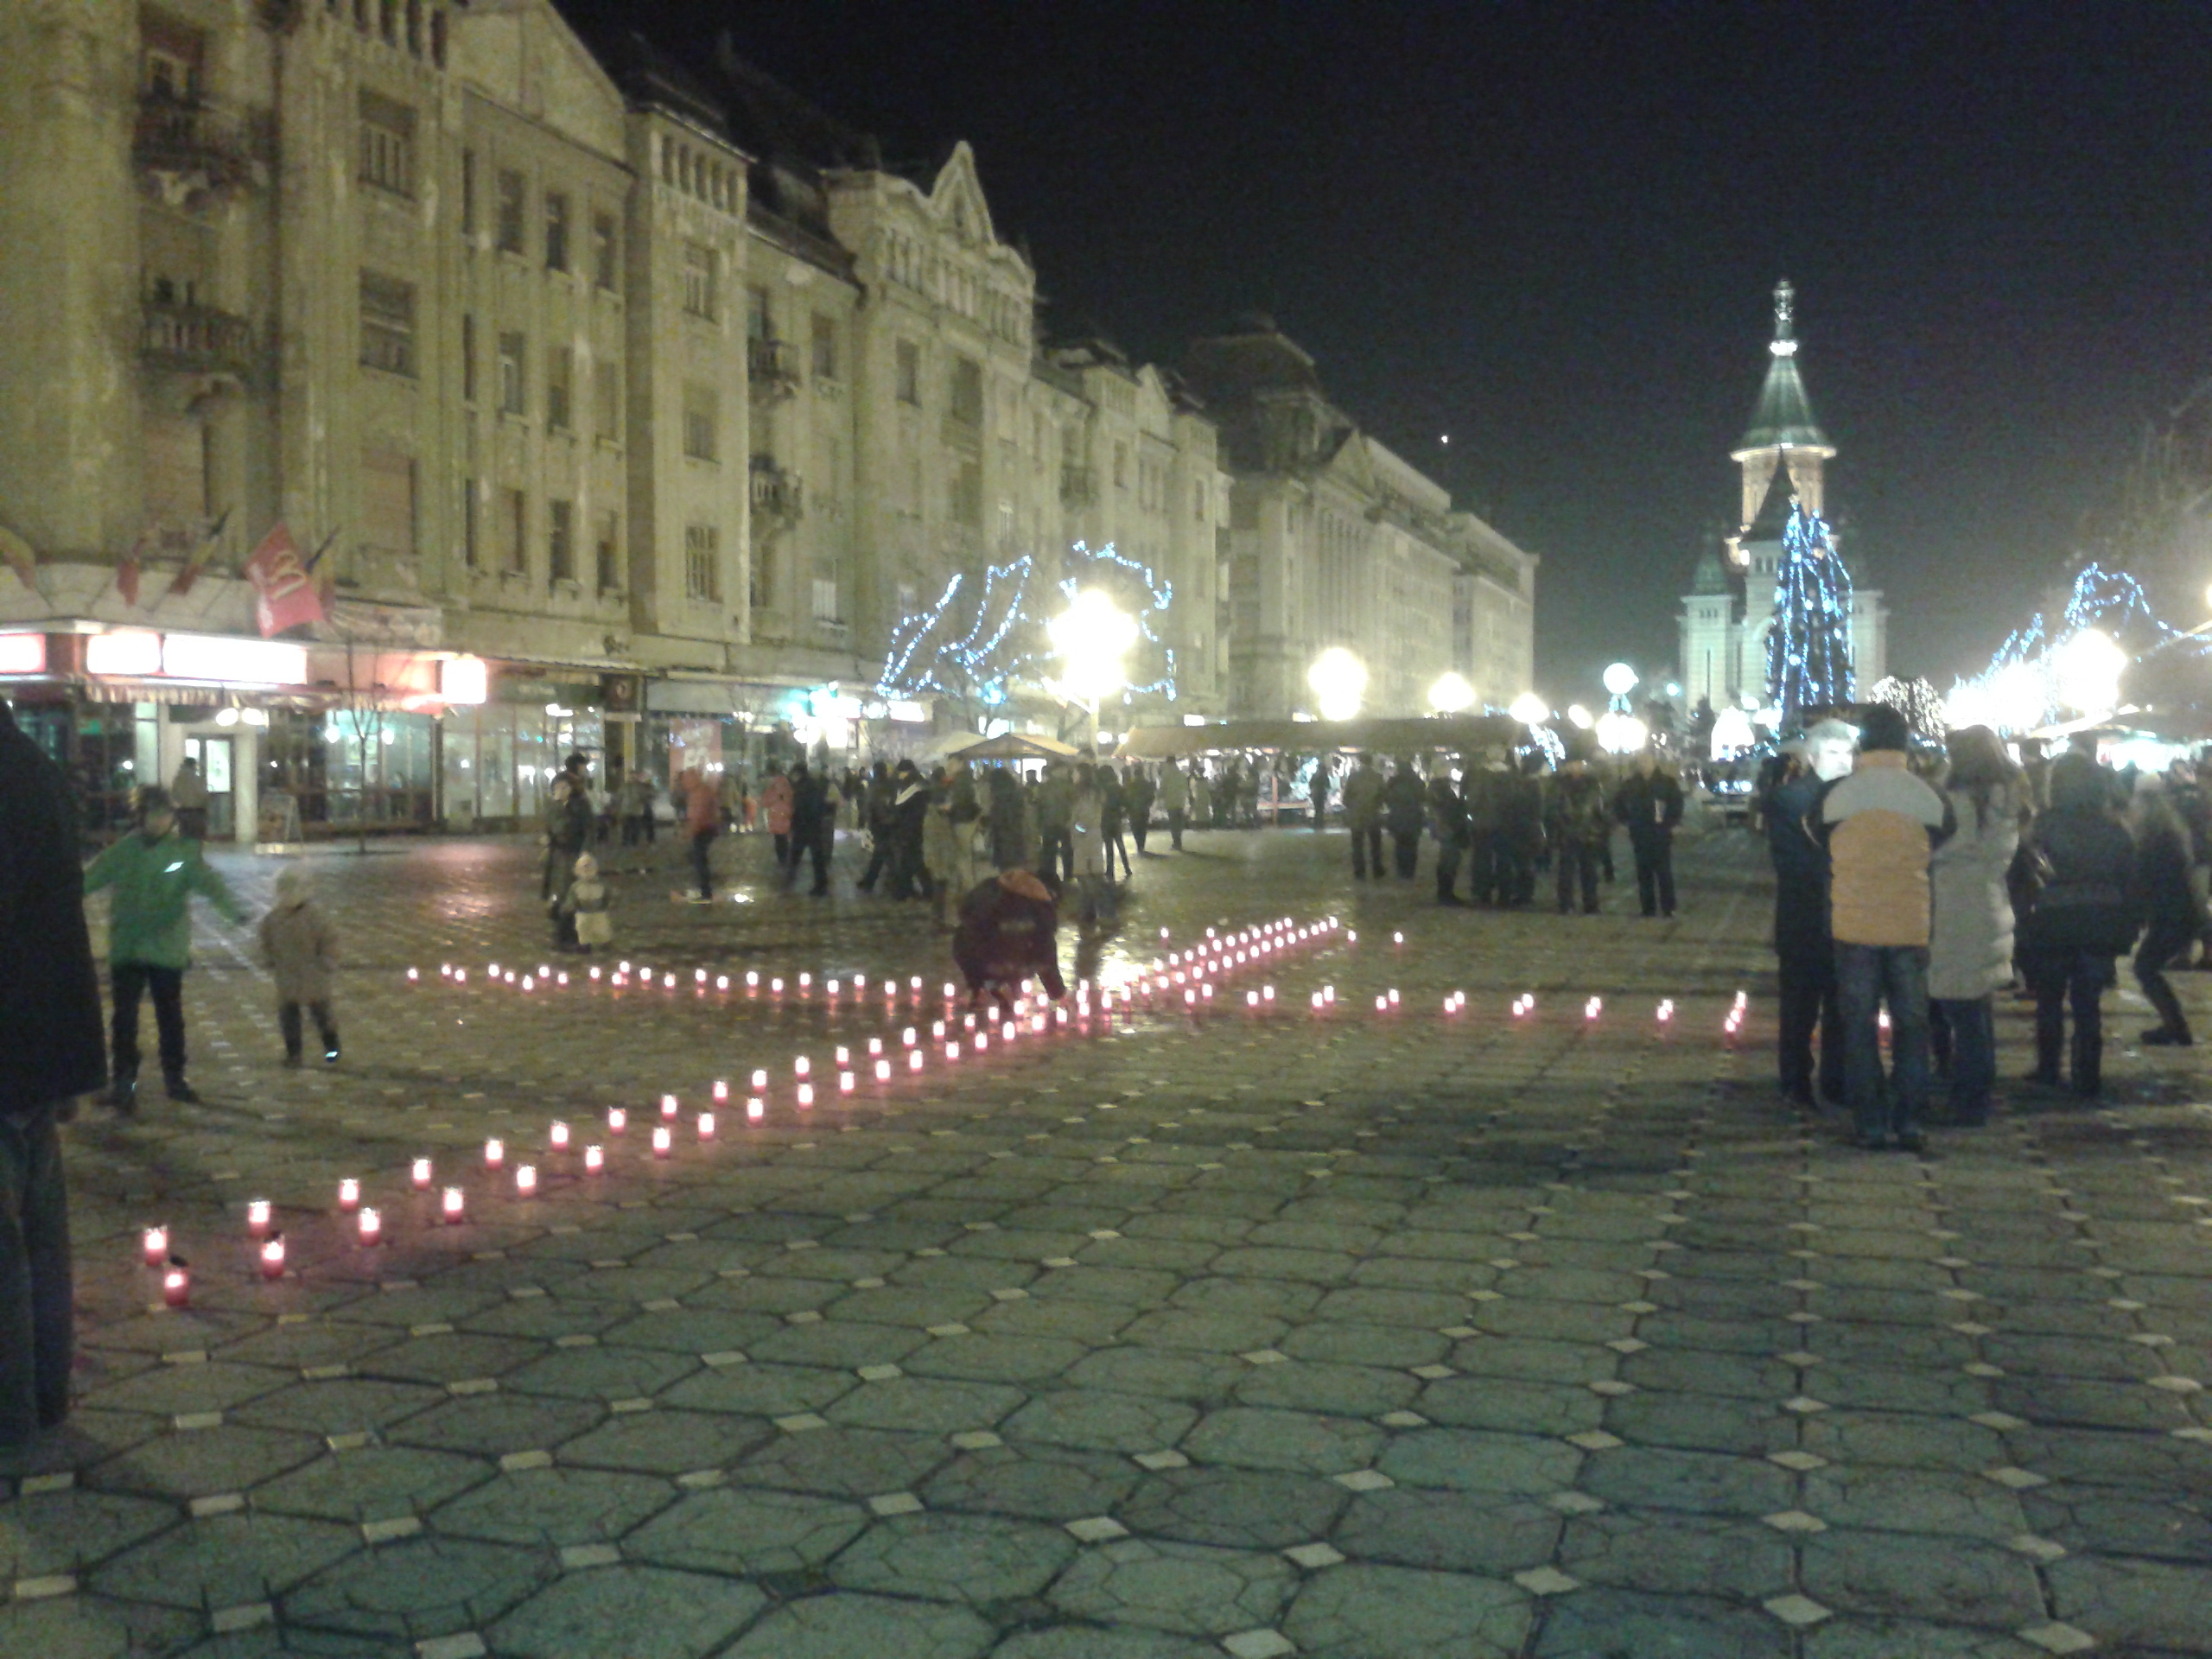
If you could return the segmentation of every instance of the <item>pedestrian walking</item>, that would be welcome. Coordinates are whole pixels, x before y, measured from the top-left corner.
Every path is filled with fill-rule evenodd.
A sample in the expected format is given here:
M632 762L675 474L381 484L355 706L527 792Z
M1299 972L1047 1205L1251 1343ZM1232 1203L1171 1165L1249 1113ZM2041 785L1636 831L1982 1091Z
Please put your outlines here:
M1170 759L1165 764L1158 785L1158 803L1166 819L1173 850L1181 852L1190 801L1192 779L1185 772L1180 760Z
M1447 906L1461 906L1466 903L1457 895L1458 873L1469 843L1469 817L1465 797L1448 769L1440 766L1428 785L1427 801L1432 831L1439 844L1436 879L1438 903Z
M2133 948L2142 909L2133 839L2110 808L2110 786L2103 771L2088 756L2067 752L2050 760L2047 779L2049 806L2030 827L2024 862L2030 867L2032 897L2020 928L2020 960L2036 1002L2037 1065L2029 1081L2050 1088L2060 1084L2063 1058L2075 1094L2090 1099L2101 1093L2101 994L2115 982L2114 960ZM2075 1022L2069 1042L2064 1023L2069 1006Z
M1780 1089L1787 1100L1810 1111L1821 1103L1842 1104L1847 1100L1842 1020L1836 988L1834 944L1830 918L1830 861L1826 840L1819 833L1819 810L1827 787L1851 772L1854 736L1849 725L1833 720L1819 722L1786 749L1783 770L1770 792L1764 824L1777 885L1773 939L1778 969ZM1816 1070L1813 1046L1816 1031L1821 1048Z
M1097 778L1103 801L1102 836L1105 862L1104 874L1109 885L1115 880L1115 861L1118 855L1124 880L1134 874L1123 832L1128 806L1128 791L1115 767L1103 763L1097 767Z
M824 772L812 770L804 760L793 762L790 775L791 798L790 816L791 855L785 876L786 887L796 878L802 858L811 861L813 873L812 896L825 896L830 891L830 869L833 856L836 811L842 799Z
M880 874L891 865L893 844L891 828L892 810L894 798L889 764L878 759L860 791L859 807L862 825L871 839L870 856L860 880L855 884L857 891L872 893Z
M1944 791L1957 831L1934 851L1930 871L1932 913L1929 976L1929 996L1949 1038L1949 1103L1954 1121L1968 1126L1986 1122L1996 1071L1993 996L2012 981L2015 922L2006 878L2018 849L2024 804L2018 772L1992 729L1977 725L1953 730L1948 741L1949 757Z
M931 874L925 857L924 844L930 800L930 789L911 759L901 759L889 780L886 830L892 849L890 896L896 900L928 893Z
M1907 768L1910 730L1901 713L1878 703L1863 718L1855 769L1826 792L1820 809L1831 859L1831 929L1835 943L1839 1004L1846 1035L1846 1077L1858 1145L1866 1149L1920 1149L1929 1077L1928 970L1931 906L1929 872L1933 849L1951 836L1956 823L1947 800ZM1891 1061L1885 1079L1876 1018L1885 1007L1889 1015Z
M1626 828L1631 845L1642 916L1671 918L1675 914L1677 896L1673 863L1673 839L1683 816L1684 797L1679 781L1656 755L1646 750L1633 758L1630 776L1620 783L1614 798L1615 816Z
M568 937L575 949L586 953L613 943L611 891L601 874L597 861L590 854L580 855L573 868L573 877L561 902L568 919Z
M1312 827L1316 830L1325 829L1328 804L1332 788L1331 756L1324 754L1316 758L1308 784Z
M243 924L245 915L221 877L204 861L199 844L177 834L175 816L167 791L153 785L139 793L137 828L108 846L83 874L85 893L115 888L109 922L113 1080L110 1100L118 1112L136 1112L139 1065L138 1016L141 1000L151 994L158 1035L158 1050L168 1098L181 1103L197 1103L200 1097L187 1081L187 1046L181 982L191 961L190 898L197 893L234 924Z
M1383 874L1382 830L1384 783L1370 753L1363 752L1343 785L1344 812L1351 832L1355 879L1367 880L1370 863L1376 879Z
M761 795L762 812L772 842L775 867L787 881L792 858L791 836L794 793L791 780L782 763L770 764Z
M696 888L694 902L710 903L714 896L710 850L720 827L720 804L718 793L696 768L687 768L678 779L684 790L685 823L690 862Z
M1554 862L1557 908L1561 915L1572 913L1578 889L1584 914L1599 913L1598 891L1602 849L1610 839L1612 823L1602 785L1585 757L1570 758L1560 772L1546 810L1546 836Z
M1154 804L1160 787L1147 767L1133 762L1129 766L1124 790L1127 819L1139 855L1145 855Z
M2194 1043L2190 1027L2165 970L2185 959L2198 932L2198 913L2190 880L2190 852L2188 831L2174 809L2162 779L2146 774L2138 779L2131 814L2136 847L2137 885L2146 925L2132 965L2139 983L2159 1018L2159 1024L2141 1034L2145 1046L2190 1046Z
M73 1097L100 1087L106 1072L97 976L84 912L75 809L61 770L17 727L8 702L0 700L0 1452L19 1447L66 1419L73 1352L73 1293L67 1187L56 1117Z
M1009 870L1027 870L1037 850L1037 838L1027 801L1021 792L1021 781L1006 766L992 766L989 778L989 821L986 827L991 844L991 863L1002 876ZM963 893L956 897L956 904L968 896Z
M1053 897L1033 873L1012 869L976 885L963 898L953 946L953 957L969 987L970 1009L980 1011L989 998L1008 1016L1022 981L1034 976L1054 1001L1064 1000L1068 992L1058 966L1057 946L1058 911Z
M180 835L190 841L204 842L207 835L208 791L197 760L188 757L181 760L169 787Z
M1075 870L1071 824L1074 780L1065 764L1057 760L1047 762L1034 791L1032 803L1039 843L1037 868L1046 887L1057 896Z
M306 872L296 867L283 869L276 880L274 902L259 924L257 935L263 962L270 970L278 1004L279 1026L288 1067L298 1068L302 1059L302 1010L311 1016L321 1042L324 1063L335 1065L340 1057L340 1039L333 1012L333 977L338 961L338 933L334 923L315 898Z

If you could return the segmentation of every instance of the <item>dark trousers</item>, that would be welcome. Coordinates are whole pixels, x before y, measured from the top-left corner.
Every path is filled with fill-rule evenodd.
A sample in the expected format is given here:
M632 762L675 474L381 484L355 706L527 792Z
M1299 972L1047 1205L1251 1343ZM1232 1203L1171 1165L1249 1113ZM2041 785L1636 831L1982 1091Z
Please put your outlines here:
M1421 831L1416 829L1409 832L1392 830L1392 837L1395 871L1400 879L1412 879L1416 872Z
M2036 999L2037 1078L2053 1084L2060 1079L2063 1055L2070 1059L2070 1082L2075 1092L2086 1097L2101 1093L2102 1039L2101 996L2114 978L2113 957L2084 951L2032 952L2025 961L2026 976ZM2064 1014L2070 1002L2075 1025L2069 1056Z
M918 893L927 896L930 875L925 865L919 837L910 838L894 835L887 836L890 848L889 868L890 873L889 896L895 899L906 899Z
M1532 903L1536 889L1535 855L1531 845L1517 838L1500 837L1497 856L1497 875L1498 886L1498 902L1502 906L1520 907Z
M1325 795L1313 797L1311 800L1312 826L1315 830L1325 829L1328 799Z
M179 807L175 810L178 832L188 839L205 842L207 831L208 810L205 807L189 808Z
M1187 823L1187 814L1183 809L1170 810L1166 815L1173 850L1179 852L1183 850L1183 834Z
M715 832L711 830L694 831L690 837L690 855L699 895L702 899L713 897L709 849Z
M1601 849L1595 845L1562 842L1554 850L1557 906L1562 915L1573 910L1577 885L1585 913L1597 914L1599 907L1598 890Z
M40 1427L58 1425L67 1414L73 1345L73 1292L67 1192L60 1144L50 1105L22 1113L0 1115L0 1449L22 1444Z
M1129 825L1138 855L1142 855L1146 851L1147 836L1150 829L1149 810L1131 815Z
M1487 905L1495 902L1499 897L1500 851L1498 837L1494 830L1478 828L1472 831L1468 850L1470 899L1476 903Z
M1376 877L1383 875L1382 833L1379 822L1354 822L1351 827L1353 861L1356 878L1366 878L1370 864Z
M1057 894L1075 874L1075 858L1072 828L1068 826L1047 826L1041 831L1039 869L1041 879Z
M2154 920L2145 934L2133 961L2133 969L2145 995L2158 1014L2163 1029L2173 1038L2190 1039L2190 1029L2177 995L2164 971L2169 965L2185 959L2194 934L2193 919L2186 918L2177 921Z
M779 871L787 871L791 862L791 837L788 832L772 833L772 853Z
M829 892L829 872L834 844L835 824L824 823L817 830L802 835L795 834L789 872L790 878L796 878L802 856L811 860L813 875L812 893L819 895Z
M1985 1122L1996 1073L1993 999L1986 997L1977 999L1941 999L1932 1007L1948 1030L1950 1064L1949 1103L1954 1118L1961 1124Z
M288 1058L298 1059L302 1051L302 1004L286 1001L279 1006L280 1029ZM338 1033L330 1007L326 1001L305 1005L315 1025L327 1054L337 1052L340 1046Z
M141 996L150 991L157 1030L159 1055L164 1078L181 1078L187 1062L184 1015L181 997L182 969L136 963L117 963L111 964L111 1046L116 1077L135 1077L139 1068L138 1019Z
M1447 840L1440 843L1436 873L1437 893L1440 901L1450 903L1455 900L1458 874L1463 855L1463 844L1454 840Z
M1109 883L1114 880L1115 862L1118 853L1124 879L1133 874L1128 850L1119 826L1104 830L1102 836L1104 851L1105 876Z
M887 826L873 828L873 845L870 857L862 876L856 885L862 891L872 891L880 875L893 864L892 835Z
M1779 1064L1781 1089L1787 1096L1809 1106L1817 1101L1839 1103L1847 1098L1844 1041L1832 945L1823 944L1815 949L1787 951L1779 956ZM1816 1026L1821 1038L1816 1096L1813 1044Z
M1916 1133L1925 1110L1929 1067L1926 947L1862 945L1839 942L1835 946L1837 994L1846 1037L1847 1090L1859 1135L1871 1138ZM1890 1015L1891 1057L1888 1077L1884 1076L1877 1020L1878 1010L1886 1005Z
M1647 917L1657 914L1671 917L1676 909L1676 893L1672 858L1672 834L1661 832L1631 836L1641 911Z

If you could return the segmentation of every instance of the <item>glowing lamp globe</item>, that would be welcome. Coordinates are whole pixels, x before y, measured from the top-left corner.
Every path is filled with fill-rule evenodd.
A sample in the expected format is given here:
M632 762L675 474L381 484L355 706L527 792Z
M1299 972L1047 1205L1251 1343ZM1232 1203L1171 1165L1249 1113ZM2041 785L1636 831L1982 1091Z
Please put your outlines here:
M1614 662L1605 670L1602 676L1602 683L1609 695L1615 697L1625 697L1639 684L1639 677L1632 667L1623 662Z
M1357 656L1342 646L1332 646L1320 653L1308 670L1306 681L1317 697L1322 719L1332 721L1350 720L1358 715L1369 681L1368 669Z
M1519 695L1512 701L1508 711L1511 718L1524 724L1533 726L1541 724L1550 717L1550 708L1545 700L1531 690Z
M1478 696L1475 688L1465 677L1456 672L1447 672L1437 679L1428 690L1428 701L1433 710L1440 715L1463 714L1474 707Z

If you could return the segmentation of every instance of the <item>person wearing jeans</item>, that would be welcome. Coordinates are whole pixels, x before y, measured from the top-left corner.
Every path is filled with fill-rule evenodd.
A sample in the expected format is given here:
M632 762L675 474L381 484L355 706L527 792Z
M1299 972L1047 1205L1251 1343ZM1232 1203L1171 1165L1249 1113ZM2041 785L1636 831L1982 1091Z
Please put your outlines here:
M2006 880L2019 845L2022 798L2018 772L1992 728L1975 725L1954 730L1948 738L1949 762L1944 789L1958 831L1934 852L1931 866L1932 922L1929 989L1935 1008L1950 1039L1950 1103L1955 1122L1969 1126L1986 1122L1996 1072L1992 996L2011 982L2015 922Z
M1856 767L1826 792L1819 811L1831 859L1830 905L1840 1008L1845 1033L1846 1082L1859 1146L1872 1151L1895 1144L1908 1151L1920 1150L1929 1070L1928 971L1931 910L1929 870L1933 846L1949 837L1955 823L1948 802L1906 767L1910 728L1899 711L1879 703L1869 709L1862 725ZM1891 1068L1886 1080L1883 1074L1876 1019L1885 1004L1891 1021Z
M1834 944L1830 930L1829 859L1825 843L1810 831L1828 785L1850 772L1854 733L1840 721L1819 721L1792 746L1787 772L1772 792L1765 810L1768 845L1777 881L1773 944L1777 960L1779 1086L1787 1099L1807 1110L1847 1100L1841 1015L1836 989ZM1820 1052L1816 1066L1813 1043L1817 1031Z

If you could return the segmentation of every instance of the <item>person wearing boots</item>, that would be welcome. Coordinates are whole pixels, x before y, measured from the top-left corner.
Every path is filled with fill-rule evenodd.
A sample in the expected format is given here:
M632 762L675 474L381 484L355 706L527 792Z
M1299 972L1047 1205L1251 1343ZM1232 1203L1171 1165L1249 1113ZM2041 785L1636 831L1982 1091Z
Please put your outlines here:
M1856 766L1823 797L1820 815L1830 855L1831 930L1835 944L1838 996L1845 1036L1846 1083L1859 1147L1919 1151L1929 1072L1928 980L1931 914L1929 867L1934 848L1952 835L1955 823L1948 801L1907 767L1910 728L1898 710L1878 703L1868 709L1862 724ZM1885 1005L1891 1020L1891 1066L1885 1079L1877 1025L1878 1009Z
M243 924L245 914L219 875L203 861L200 844L178 835L168 791L150 785L139 792L139 827L107 847L84 872L84 889L87 893L114 887L110 929L113 1082L111 1102L123 1114L135 1112L139 1063L138 1014L141 999L151 992L159 1039L159 1055L168 1099L194 1104L200 1098L188 1083L182 980L190 962L190 897L197 893L234 924Z
M2082 1098L2094 1098L2101 1090L2101 994L2115 982L2114 959L2133 949L2139 922L2140 903L2133 839L2111 810L2109 781L2094 759L2069 752L2052 760L2048 774L2049 806L2029 831L2027 856L2035 877L2030 908L2020 930L2023 970L2036 1000L2037 1066L2029 1081L2048 1087L2059 1085L2063 1058L2070 1061L2070 1086ZM2069 1045L2064 1020L2069 1003L2075 1023Z
M2145 1046L2190 1046L2194 1042L2190 1028L2165 969L2184 961L2198 930L2198 913L2190 880L2190 837L2161 779L2146 773L2138 779L2131 814L2135 837L2137 877L2146 925L2132 964L2139 985L2159 1017L2159 1025L2144 1033L2140 1040Z
M279 1025L288 1069L302 1065L303 1040L302 1009L312 1017L321 1039L325 1064L335 1065L340 1058L340 1043L331 1006L333 977L338 961L337 930L314 897L305 874L296 867L281 871L276 880L275 902L261 920L257 935L264 963L270 968L278 1001ZM579 864L591 861L588 854L581 855Z

